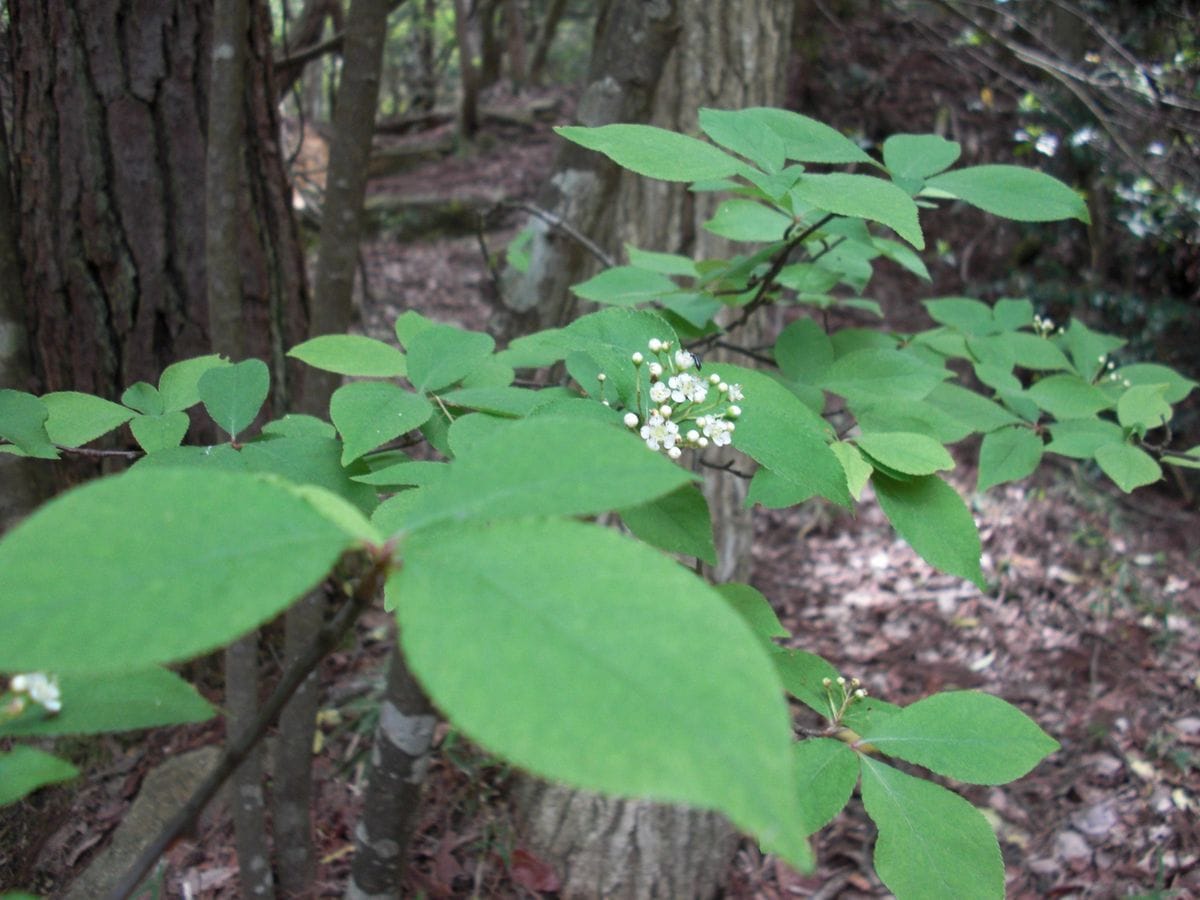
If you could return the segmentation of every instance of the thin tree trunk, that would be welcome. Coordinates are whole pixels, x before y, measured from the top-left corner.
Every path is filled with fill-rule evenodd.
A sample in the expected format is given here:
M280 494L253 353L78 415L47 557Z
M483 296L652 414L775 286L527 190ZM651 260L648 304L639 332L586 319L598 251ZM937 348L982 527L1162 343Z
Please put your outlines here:
M243 180L242 145L248 10L245 0L219 0L214 4L206 165L206 264L209 329L213 350L240 361L245 353L238 240L238 198ZM246 897L274 898L274 888L266 820L261 748L255 748L233 774L234 801L232 811L242 892ZM225 701L229 739L236 742L257 716L259 681L257 630L231 644L225 652Z
M480 43L480 62L477 81L480 89L489 87L497 82L500 76L503 46L497 35L496 22L502 0L479 0L475 7L476 15L479 23Z
M521 0L505 0L504 13L509 77L515 90L520 90L527 76L527 61L523 7Z
M356 848L351 878L345 896L349 900L400 896L407 847L416 825L420 792L429 760L437 717L427 697L405 665L398 642L392 651L385 693L376 730L364 812L356 832Z
M391 0L354 0L347 14L343 51L343 68L339 88L326 184L309 336L346 333L353 318L353 293L369 158L377 105L388 14L397 5ZM299 896L307 889L314 869L311 822L312 752L319 684L315 671L299 688L282 713L275 761L273 807L281 892L288 896ZM318 589L291 606L285 616L285 661L291 661L309 642L322 621L326 598ZM336 375L314 371L307 376L300 408L316 416L326 415L330 397L341 381Z
M417 59L417 73L410 108L412 112L427 112L433 110L436 104L437 88L437 69L435 32L436 0L422 0L422 5L417 17L416 27Z
M465 0L454 0L455 30L459 60L461 91L459 114L459 134L464 141L473 141L479 127L478 100L480 81L472 57L469 23Z
M529 66L528 77L529 82L535 86L541 84L549 51L567 5L567 0L550 0L550 4L540 26Z

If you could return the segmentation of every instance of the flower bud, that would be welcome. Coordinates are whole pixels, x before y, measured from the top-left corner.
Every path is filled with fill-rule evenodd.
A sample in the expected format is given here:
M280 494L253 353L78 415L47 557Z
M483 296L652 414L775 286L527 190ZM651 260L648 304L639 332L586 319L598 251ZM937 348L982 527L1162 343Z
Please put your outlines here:
M644 355L640 352L634 352L631 357L632 361L636 366L640 366L644 361Z
M627 412L623 418L624 424L628 427L632 429L637 427L639 422L637 415L631 412Z
M648 343L648 347L651 352L658 353L663 349L663 342L657 338L651 338Z

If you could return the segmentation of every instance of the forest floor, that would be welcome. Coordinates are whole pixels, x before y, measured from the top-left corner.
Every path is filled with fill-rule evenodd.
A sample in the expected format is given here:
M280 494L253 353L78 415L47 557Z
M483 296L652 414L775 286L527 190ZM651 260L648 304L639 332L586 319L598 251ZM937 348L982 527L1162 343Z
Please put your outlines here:
M969 499L983 538L987 592L933 571L897 538L869 497L851 514L831 508L757 513L754 583L772 602L797 646L823 655L878 696L902 704L938 690L978 687L1020 706L1063 746L1023 780L1001 788L954 786L984 811L1002 842L1010 897L1200 897L1200 517L1167 492L1119 496L1084 466L1047 467L1032 481L974 494L971 466L963 463L952 478ZM554 897L554 871L523 847L506 801L507 771L443 727L411 853L408 896ZM388 643L387 616L378 609L361 621L354 644L325 660L316 800L320 896L341 896L365 782L365 764ZM387 338L396 315L410 308L469 327L482 328L496 287L475 234L414 241L383 232L365 246L364 330ZM23 866L24 883L54 895L86 866L124 816L148 768L167 757L220 739L219 723L155 732L148 740L105 739L105 777L67 799L47 803L35 853ZM873 827L856 798L816 839L817 871L798 875L745 841L728 873L728 898L859 898L888 896L870 868ZM374 185L371 190L532 198L552 160L554 139L547 127L490 126L481 153L448 157ZM239 896L228 814L203 819L196 834L173 847L163 882L167 896L224 898ZM511 238L518 219L510 212L490 219L485 241L493 254Z

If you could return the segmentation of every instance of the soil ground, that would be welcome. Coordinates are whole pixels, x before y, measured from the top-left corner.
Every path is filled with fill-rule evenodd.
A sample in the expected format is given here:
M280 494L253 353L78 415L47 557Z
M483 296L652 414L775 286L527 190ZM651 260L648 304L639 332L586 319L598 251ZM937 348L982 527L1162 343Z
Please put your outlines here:
M1002 842L1010 897L1198 897L1200 885L1200 517L1165 492L1119 497L1083 467L1046 468L1034 481L975 494L969 465L954 473L981 527L988 592L932 571L897 538L869 498L851 515L827 508L758 514L754 582L773 603L796 646L820 653L884 698L905 704L936 690L979 687L1014 702L1062 743L1062 749L1020 781L1002 788L957 787L987 814ZM443 728L412 850L407 896L553 897L555 874L522 847L506 806L506 771ZM93 753L102 760L82 791L29 800L26 831L0 841L0 878L53 895L87 864L116 825L149 768L168 755L220 740L219 723L103 740ZM389 631L382 610L363 619L352 644L325 661L318 773L319 896L340 896L351 854ZM411 307L469 327L482 327L495 286L475 235L400 242L381 234L364 247L364 329L386 337L397 314ZM856 799L817 839L818 870L798 875L745 841L729 873L729 898L859 898L888 896L870 870L873 829ZM530 199L553 159L553 137L544 126L533 129L491 125L486 152L446 158L372 188L420 194L501 190L512 199ZM229 816L218 812L172 850L161 883L171 897L235 897L238 891ZM912 318L914 283L889 278L877 294L890 310ZM517 219L510 213L490 219L485 241L494 253L513 235ZM942 287L958 266L949 264L936 272Z

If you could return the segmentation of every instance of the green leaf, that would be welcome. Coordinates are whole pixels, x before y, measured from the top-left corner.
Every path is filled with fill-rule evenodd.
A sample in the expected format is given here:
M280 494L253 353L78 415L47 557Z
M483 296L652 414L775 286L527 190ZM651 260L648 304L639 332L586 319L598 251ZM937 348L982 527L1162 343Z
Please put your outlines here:
M1025 332L1009 332L1002 337L1010 351L1015 364L1027 369L1045 371L1069 370L1072 366L1056 344L1048 338Z
M1041 408L1059 419L1090 418L1100 411L1111 407L1113 403L1103 392L1076 375L1063 373L1042 378L1027 391L1026 395Z
M847 399L863 398L873 400L893 397L898 399L921 400L945 379L951 376L949 372L935 368L902 351L886 349L862 349L852 351L838 358L829 369L820 386Z
M848 488L855 501L861 500L862 493L874 470L870 464L856 446L847 442L835 441L830 445L831 449L838 458L841 463L846 476Z
M923 434L907 432L871 432L861 434L856 440L857 446L871 458L896 471L911 475L929 475L935 472L954 468L954 461L943 445L936 440Z
M124 391L121 398L121 403L144 414L153 416L163 414L166 410L161 394L155 387L145 382L137 382Z
M349 542L340 529L283 486L256 476L201 468L140 467L120 476L96 480L53 499L6 535L0 546L0 671L101 672L132 670L191 657L219 646L274 616L327 573ZM63 548L56 566L45 565L48 548Z
M713 216L702 226L709 232L732 240L750 242L773 242L782 240L786 232L794 224L792 219L775 210L755 201L743 199L731 199L720 203Z
M746 166L740 160L701 140L652 126L636 124L614 124L592 128L573 126L554 128L558 135L582 146L602 153L621 166L643 176L669 181L687 182L722 178L739 173Z
M829 447L830 427L794 394L762 372L724 363L713 367L727 383L740 383L744 391L743 412L737 421L733 445L808 496L818 495L848 508L852 503L841 464Z
M896 134L886 139L882 147L884 163L894 177L904 179L923 179L949 168L961 156L961 145L934 134Z
M362 513L369 513L378 502L375 492L371 488L352 479L352 476L367 471L361 462L345 469L341 463L342 444L334 438L315 434L299 434L248 443L236 454L245 471L277 475L297 485L313 485L334 493L356 506Z
M717 564L710 513L706 500L697 486L689 484L649 502L620 510L621 519L634 535L651 545L667 551L697 558L713 566Z
M784 166L786 149L783 139L772 129L764 125L754 114L753 110L736 110L730 111L707 108L700 108L698 115L700 127L713 141L742 156L769 173L779 172Z
M287 354L315 368L344 375L368 377L399 377L407 374L406 360L403 353L395 347L378 340L358 335L324 335L306 341L292 348Z
M1033 303L1027 298L1001 298L993 305L993 317L1003 330L1012 331L1028 326L1032 323L1034 315Z
M474 446L450 464L448 475L423 491L407 524L410 530L440 521L515 517L533 515L584 515L633 506L666 494L693 480L692 475L651 450L627 430L589 421L534 418L515 422Z
M678 286L667 276L648 270L631 266L617 266L604 270L586 281L571 287L571 292L583 299L608 305L631 306L650 301L678 290Z
M762 593L750 585L736 582L728 582L714 587L758 636L767 641L774 637L789 637L790 633L783 627L770 603Z
M848 802L859 777L860 767L857 754L844 742L827 738L812 738L796 743L794 753L796 774L800 799L809 832L813 833L826 826Z
M631 244L626 243L625 248L630 264L634 267L662 274L695 278L698 274L696 262L691 257L680 255L643 250Z
M524 417L545 401L540 392L522 388L505 386L501 387L479 387L454 390L439 396L446 405L481 411L494 415L509 417Z
M823 684L824 678L834 682L840 673L821 656L805 651L780 648L772 657L785 689L791 695L817 713L827 718L832 716L828 695Z
M788 194L803 204L838 215L867 219L891 227L898 235L920 250L924 247L924 240L918 220L918 210L911 197L892 182L870 176L840 173L822 174L806 174L800 177Z
M1044 450L1043 442L1036 432L1026 427L1018 426L1005 428L985 434L980 447L978 477L976 490L982 492L993 486L1007 482L1023 479L1036 470Z
M1182 402L1197 385L1196 381L1184 377L1169 367L1155 364L1141 363L1120 367L1113 373L1117 382L1129 381L1132 386L1163 384L1167 386L1163 396L1168 403L1175 404Z
M1052 221L1075 218L1085 223L1091 222L1086 204L1080 195L1057 179L1035 170L1009 165L983 165L959 169L930 177L925 187L947 194L993 214L1018 221Z
M1019 421L1016 417L999 405L975 392L953 383L943 383L937 385L927 396L926 401L958 420L975 432L988 432Z
M784 139L787 158L802 162L835 163L864 163L875 165L875 161L852 141L833 128L817 120L784 109L756 107L744 110L743 115L768 126Z
M998 697L977 691L956 691L935 694L910 705L893 715L874 723L860 734L882 752L963 782L993 785L1007 783L1025 775L1046 756L1059 749L1059 745L1021 711Z
M1147 431L1164 426L1173 416L1172 406L1165 400L1165 393L1171 387L1167 384L1142 384L1132 386L1121 395L1117 405L1117 414L1119 423L1126 428L1139 430L1143 434Z
M206 410L215 423L235 441L240 433L255 419L267 397L270 379L268 367L262 360L248 359L229 366L209 369L200 376L197 387Z
M462 379L490 358L495 340L485 333L467 331L441 324L435 324L415 334L408 344L408 379L419 392L439 391Z
M438 324L415 310L409 309L397 317L394 324L394 331L402 347L408 348L414 338L420 333L433 327Z
M159 415L134 415L130 422L131 430L140 447L148 454L163 450L177 447L181 444L191 424L189 415L183 411L174 411Z
M164 411L182 411L200 402L198 383L201 376L209 369L230 366L230 361L218 355L207 355L174 363L165 368L159 378L159 393L161 397Z
M1106 364L1109 354L1125 345L1126 341L1108 334L1092 331L1080 319L1073 319L1070 324L1065 335L1065 340L1076 369L1080 376L1089 382L1094 381Z
M70 780L79 774L78 769L66 761L37 749L22 745L17 745L7 752L0 752L0 805L9 804L44 786Z
M1125 438L1123 430L1116 424L1108 420L1090 419L1075 419L1052 424L1048 428L1052 438L1044 451L1076 459L1092 459L1099 448L1106 445L1123 443Z
M59 681L62 709L57 715L25 717L9 723L0 723L0 736L54 736L92 734L104 732L130 730L204 721L216 714L214 708L198 694L193 687L173 672L157 667L128 673L108 673L66 674Z
M804 318L793 322L783 329L776 341L774 352L776 362L782 372L790 378L806 384L819 384L834 361L833 345L828 335L814 320Z
M79 447L113 430L131 419L134 414L130 409L93 395L70 391L48 393L41 398L49 414L45 424L46 432L52 442L64 447Z
M1158 463L1148 454L1139 448L1123 443L1115 443L1102 445L1095 450L1094 457L1101 470L1127 494L1139 487L1154 483L1162 478L1162 472Z
M480 745L539 775L586 789L719 809L794 866L812 866L794 783L790 719L777 676L759 639L708 585L661 554L602 527L565 520L517 520L482 526L457 526L412 535L405 548L405 568L389 580L388 593L396 605L406 659L439 708Z
M922 476L904 481L889 478L877 472L872 479L880 506L895 529L921 557L938 569L971 581L983 590L986 585L980 566L981 546L979 535L970 512L956 491L937 476Z
M330 400L330 416L342 437L344 444L341 460L344 465L398 436L419 427L433 414L433 407L424 397L408 392L389 382L360 381L345 385L335 391Z
M317 437L336 438L336 429L329 423L317 417L305 414L287 414L263 426L262 431L263 435L275 435L287 437Z
M28 456L49 459L58 459L58 453L51 442L47 431L46 424L50 414L48 407L42 400L28 393L3 388L0 392L0 436L10 441Z
M998 843L989 823L979 811L957 795L933 783L907 775L868 756L860 754L862 798L867 812L879 828L873 860L879 878L901 900L1004 900L1004 866Z
M960 296L922 301L931 318L940 324L956 329L964 334L974 336L983 336L996 333L999 329L994 320L991 307L977 300Z

